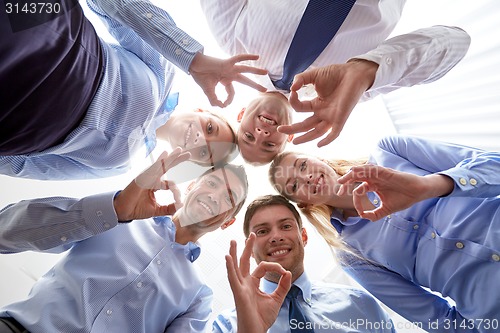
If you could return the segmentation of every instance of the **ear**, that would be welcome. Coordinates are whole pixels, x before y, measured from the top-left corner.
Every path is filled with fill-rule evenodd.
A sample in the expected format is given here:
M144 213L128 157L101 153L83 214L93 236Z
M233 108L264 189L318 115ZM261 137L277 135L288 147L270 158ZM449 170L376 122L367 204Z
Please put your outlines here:
M244 113L246 110L245 106L244 109L243 107L239 113L238 112L237 118L237 122L240 123L243 117Z
M235 217L232 217L230 220L226 221L221 225L221 229L223 230L225 229L234 223L236 219Z
M195 181L193 181L187 186L186 191L186 193L189 193L191 191L195 184Z
M294 136L295 135L292 134L288 135L288 137L287 141L289 142L293 142L292 141L294 137Z
M307 232L305 228L302 228L302 230L301 234L304 246L306 246L308 239L308 237Z

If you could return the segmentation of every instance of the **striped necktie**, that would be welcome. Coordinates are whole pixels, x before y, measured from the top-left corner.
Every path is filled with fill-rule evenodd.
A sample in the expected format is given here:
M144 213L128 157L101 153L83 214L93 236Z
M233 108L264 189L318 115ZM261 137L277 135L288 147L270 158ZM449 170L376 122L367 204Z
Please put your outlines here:
M313 63L332 39L344 21L354 4L356 0L310 0L299 24L285 59L283 70L283 77L279 80L273 82L276 88L283 90L289 91L295 75L304 71Z

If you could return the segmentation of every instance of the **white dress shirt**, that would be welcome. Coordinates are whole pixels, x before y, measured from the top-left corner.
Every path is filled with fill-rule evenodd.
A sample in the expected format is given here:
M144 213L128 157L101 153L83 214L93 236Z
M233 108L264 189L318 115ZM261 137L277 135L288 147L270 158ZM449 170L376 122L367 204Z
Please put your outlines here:
M379 66L374 84L363 98L370 98L382 93L386 93L402 86L411 86L415 84L431 82L441 77L463 58L470 44L469 35L459 28L438 26L424 29L384 42L400 19L406 0L357 0L335 37L309 68L320 67L337 63L344 63L353 57L376 62ZM252 64L269 70L269 77L256 78L269 89L276 90L270 81L280 79L283 74L283 63L296 30L308 2L307 0L276 0L270 1L248 0L199 0L212 33L222 49L230 55L245 53L259 54L260 58Z

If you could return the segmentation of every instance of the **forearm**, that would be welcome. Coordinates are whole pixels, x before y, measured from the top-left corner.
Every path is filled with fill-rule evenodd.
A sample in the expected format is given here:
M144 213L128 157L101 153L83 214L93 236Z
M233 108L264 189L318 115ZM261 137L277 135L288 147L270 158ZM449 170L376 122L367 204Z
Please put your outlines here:
M168 60L187 73L191 63L198 52L203 52L203 46L181 29L177 27L171 16L165 11L146 0L87 0L89 6L101 16L101 18L107 21L108 31L125 47L128 40L123 37L123 26L127 27L137 34L138 36Z
M372 98L379 94L384 94L402 87L408 87L418 84L430 83L440 78L450 71L465 55L470 45L470 36L460 28L441 26L435 26L428 28L420 29L408 34L397 36L382 43L375 49L365 54L354 58L367 60L377 63L379 67L373 84L364 97Z
M43 198L23 201L7 206L0 211L0 253L12 253L26 251L43 251L62 246L58 251L63 251L70 247L72 243L94 236L112 228L118 223L113 204L114 193L106 193L79 199L59 197Z

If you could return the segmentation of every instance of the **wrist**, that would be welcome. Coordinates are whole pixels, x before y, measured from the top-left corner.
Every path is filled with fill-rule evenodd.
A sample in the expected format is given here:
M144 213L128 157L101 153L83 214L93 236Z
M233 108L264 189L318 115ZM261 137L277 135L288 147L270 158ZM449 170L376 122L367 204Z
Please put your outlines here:
M375 80L376 75L379 65L375 62L363 59L354 58L347 61L347 64L351 65L357 74L359 81L363 87L364 91L366 91L371 88Z
M116 192L113 199L113 203L118 222L121 223L128 223L132 221L132 219L127 218L123 208L124 206L120 197L120 195L122 191L121 190Z

